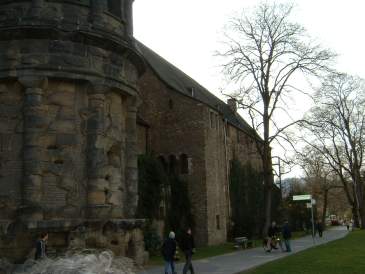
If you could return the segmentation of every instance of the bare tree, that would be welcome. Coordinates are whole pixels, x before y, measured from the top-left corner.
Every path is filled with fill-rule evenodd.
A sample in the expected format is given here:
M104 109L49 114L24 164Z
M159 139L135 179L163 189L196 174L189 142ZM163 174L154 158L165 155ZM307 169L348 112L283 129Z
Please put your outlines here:
M343 186L339 180L337 175L328 164L325 157L312 147L306 146L298 155L298 163L302 168L305 174L305 180L312 194L318 201L319 198L322 205L321 213L322 211L321 222L325 224L325 219L328 206L329 196L330 191L334 189L343 189Z
M318 76L329 67L329 62L335 55L328 50L322 49L320 46L309 40L303 27L289 20L293 9L292 5L262 3L253 10L252 14L234 18L230 21L229 30L225 33L226 41L225 40L226 50L217 53L217 55L224 58L223 69L229 80L239 86L238 90L229 95L237 100L239 107L245 110L251 119L252 127L260 133L263 142L257 141L257 148L261 156L264 173L265 194L265 233L271 221L271 197L273 182L271 163L271 151L270 147L274 141L289 141L288 136L284 133L287 128L296 123L296 121L281 126L279 121L274 119L274 113L279 109L286 111L285 102L290 93L300 90L293 83L297 75L307 75Z
M353 206L353 213L357 222L357 216L360 217L361 227L365 229L364 186L364 180L361 174L364 165L365 133L365 83L362 79L345 74L336 73L326 78L323 82L321 87L315 97L316 106L310 112L306 119L307 121L306 126L310 131L315 139L302 138L306 143L324 156L327 162L340 178L347 196L348 200Z

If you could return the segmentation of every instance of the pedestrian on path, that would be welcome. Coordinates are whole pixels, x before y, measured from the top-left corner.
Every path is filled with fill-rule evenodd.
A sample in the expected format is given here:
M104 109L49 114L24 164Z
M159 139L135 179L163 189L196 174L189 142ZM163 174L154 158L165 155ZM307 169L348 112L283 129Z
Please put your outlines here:
M192 263L192 256L195 251L195 247L194 238L193 239L191 228L188 228L186 231L185 235L183 235L181 242L181 248L185 255L186 262L185 263L183 270L183 274L186 274L190 269L191 274L194 274L194 271Z
M172 230L169 234L169 236L164 242L162 246L162 253L165 263L165 274L171 273L172 274L176 274L175 269L174 259L176 251L176 247L175 234Z
M40 238L37 240L36 245L35 260L38 260L43 259L47 257L47 246L48 234L47 232L43 232L40 234Z
M286 219L285 221L282 230L282 234L284 241L286 249L286 252L291 252L290 240L291 238L291 232L288 221Z
M319 221L317 221L316 225L319 236L320 237L324 236L323 235L323 226L321 222Z
M273 221L268 230L267 244L267 248L266 250L267 252L271 252L272 249L278 249L276 245L276 238L278 234L278 229L275 221Z

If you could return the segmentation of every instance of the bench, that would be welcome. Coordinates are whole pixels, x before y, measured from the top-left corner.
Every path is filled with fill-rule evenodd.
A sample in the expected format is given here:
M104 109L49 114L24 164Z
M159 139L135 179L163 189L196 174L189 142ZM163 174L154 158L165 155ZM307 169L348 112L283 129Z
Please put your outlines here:
M247 249L249 245L250 246L253 247L253 241L248 239L247 237L236 237L235 239L234 237L235 247L238 248L243 247L241 248Z

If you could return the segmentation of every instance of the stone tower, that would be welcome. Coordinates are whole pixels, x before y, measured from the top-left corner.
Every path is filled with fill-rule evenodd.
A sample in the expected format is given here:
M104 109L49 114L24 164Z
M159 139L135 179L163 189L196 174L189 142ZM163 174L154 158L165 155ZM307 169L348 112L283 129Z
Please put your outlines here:
M0 5L0 256L20 261L28 254L38 233L48 231L50 251L57 254L70 247L86 247L109 248L118 254L132 256L140 262L143 249L141 230L142 222L134 219L137 201L136 111L139 100L136 83L144 68L144 64L134 45L132 37L132 0L1 0Z

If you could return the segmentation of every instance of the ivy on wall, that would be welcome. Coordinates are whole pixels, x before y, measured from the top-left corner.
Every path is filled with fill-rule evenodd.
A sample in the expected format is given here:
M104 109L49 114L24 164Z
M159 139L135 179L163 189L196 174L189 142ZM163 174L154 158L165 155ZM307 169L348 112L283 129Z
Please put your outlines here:
M253 168L250 163L243 165L237 159L231 160L230 175L230 190L231 214L232 218L231 237L237 237L241 236L252 237L258 235L260 235L264 220L264 191L263 178L262 174Z
M188 193L187 182L182 180L175 174L169 175L170 197L167 204L167 212L165 224L166 224L166 232L171 230L176 232L178 237L188 227L194 228L194 222L193 217L191 211L191 204L190 199Z
M179 236L186 227L194 227L193 217L191 211L191 204L188 192L187 182L184 181L173 171L168 172L157 158L153 154L140 155L138 162L139 178L138 190L139 198L137 210L137 217L147 219L144 235L146 249L154 254L156 250L160 245L160 241L151 220L164 219L166 235L171 229ZM162 201L165 206L166 210L165 216L161 216L160 207Z
M163 190L168 184L168 178L161 163L151 155L141 155L138 160L138 170L139 174L138 181L138 191L139 197L137 211L137 217L141 218L152 219L156 219L159 215L160 207L160 203L163 197Z

